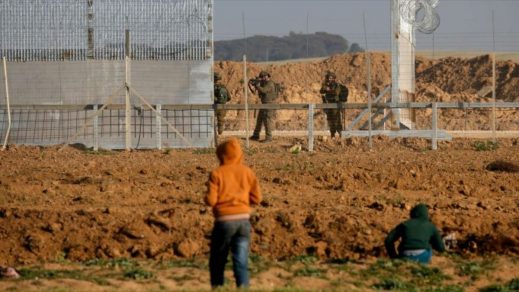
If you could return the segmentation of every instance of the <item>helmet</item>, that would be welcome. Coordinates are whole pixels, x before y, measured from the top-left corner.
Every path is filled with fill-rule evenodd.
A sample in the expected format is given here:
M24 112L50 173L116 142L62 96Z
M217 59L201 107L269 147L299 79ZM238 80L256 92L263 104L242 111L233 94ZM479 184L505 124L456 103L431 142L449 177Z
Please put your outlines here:
M270 77L270 73L269 73L266 71L262 71L259 73L259 77Z
M336 78L336 74L335 73L331 71L327 71L325 77L327 78L331 77Z
M216 81L217 80L221 80L222 79L219 73L215 72L214 73L214 80Z

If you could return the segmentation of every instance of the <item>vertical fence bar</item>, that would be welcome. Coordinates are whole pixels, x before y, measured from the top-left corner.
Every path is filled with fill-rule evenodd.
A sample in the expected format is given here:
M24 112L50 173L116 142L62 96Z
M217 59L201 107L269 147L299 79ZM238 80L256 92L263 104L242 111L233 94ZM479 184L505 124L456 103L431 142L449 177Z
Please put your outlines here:
M308 107L308 126L307 124L308 132L308 151L313 153L314 149L314 118L315 104L309 104Z
M157 145L157 149L161 150L162 148L161 126L162 123L161 116L157 114L156 115L156 127ZM161 104L157 104L156 107L156 111L161 114Z
M248 97L248 81L247 72L246 55L243 55L243 59L244 77L244 89L245 109L246 129L246 146L248 150L249 148L249 127L250 127L249 122L249 118Z
M8 82L7 71L6 58L4 55L2 59L3 61L3 69L5 86L6 106L8 118L8 126L5 137L3 145L2 150L5 150L9 136L11 127L11 115L10 106L9 95Z
M129 71L129 58L127 55L125 58L125 148L128 152L131 148L131 113L130 94Z
M494 14L494 10L492 10L492 27L493 43L492 64L492 102L493 100L492 109L492 138L494 143L496 143L496 66L495 45L495 29Z
M98 151L99 147L99 115L97 114L94 116L93 121L93 145L94 151ZM96 104L94 104L93 109L95 113L97 113L98 109L98 105Z
M367 95L369 116L368 117L368 132L369 136L368 139L369 149L372 149L372 117L373 115L372 110L371 81L371 63L370 54L368 50L367 32L366 27L366 20L365 13L363 13L363 26L365 42L366 53L365 53L367 72Z
M437 104L438 103L434 102L432 104L432 150L437 150L437 108Z

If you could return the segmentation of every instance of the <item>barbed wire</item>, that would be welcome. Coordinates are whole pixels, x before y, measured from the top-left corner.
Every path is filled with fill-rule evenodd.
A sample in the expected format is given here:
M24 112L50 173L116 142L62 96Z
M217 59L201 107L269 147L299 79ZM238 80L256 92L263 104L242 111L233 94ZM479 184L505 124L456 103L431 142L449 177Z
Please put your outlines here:
M440 18L438 13L434 9L438 4L440 0L405 0L400 7L400 14L402 19L413 26L416 29L423 33L428 34L432 33L437 29L440 24ZM419 17L417 20L417 16Z

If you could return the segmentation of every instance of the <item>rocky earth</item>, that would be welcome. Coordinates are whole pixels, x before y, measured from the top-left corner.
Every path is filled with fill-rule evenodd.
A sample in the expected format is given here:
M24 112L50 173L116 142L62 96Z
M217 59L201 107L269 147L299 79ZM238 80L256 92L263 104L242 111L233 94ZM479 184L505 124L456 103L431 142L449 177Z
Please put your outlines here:
M371 151L363 139L317 140L314 153L306 152L306 141L301 139L275 138L273 143L252 142L245 161L258 173L265 198L252 217L253 231L252 252L267 258L280 259L309 254L325 259L377 257L384 256L383 241L385 234L400 221L405 219L414 203L423 202L429 205L433 221L440 227L444 235L453 234L456 240L454 251L464 254L519 254L519 156L517 139L500 140L495 144L484 141L458 140L439 143L439 151L431 151L427 140L375 138ZM73 148L10 146L8 150L0 152L0 265L27 264L63 258L78 261L96 258L112 258L127 257L161 259L189 258L206 255L213 220L211 211L202 203L209 171L218 165L212 149L160 151L105 151L95 152ZM293 145L301 145L302 151L291 151Z

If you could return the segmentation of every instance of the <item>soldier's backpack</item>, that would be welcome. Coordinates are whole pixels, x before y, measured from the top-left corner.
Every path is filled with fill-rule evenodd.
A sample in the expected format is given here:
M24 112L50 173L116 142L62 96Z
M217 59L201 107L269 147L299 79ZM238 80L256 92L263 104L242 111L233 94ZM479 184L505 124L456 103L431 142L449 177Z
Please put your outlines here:
M349 95L349 91L348 89L345 85L339 84L340 88L339 95L339 101L342 102L347 102L348 96Z
M230 99L230 97L227 89L223 86L215 86L214 91L215 99L215 103L219 104L223 104L227 103Z

